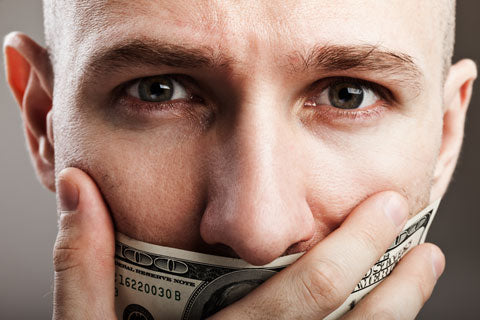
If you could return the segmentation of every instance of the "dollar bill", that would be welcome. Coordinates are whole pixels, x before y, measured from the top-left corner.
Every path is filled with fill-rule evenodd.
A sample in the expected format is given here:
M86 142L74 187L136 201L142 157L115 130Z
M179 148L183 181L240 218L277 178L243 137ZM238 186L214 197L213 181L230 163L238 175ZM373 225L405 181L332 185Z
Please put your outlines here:
M133 320L172 319L204 319L243 297L266 280L297 260L303 253L295 254L281 257L264 266L249 265L245 260L210 255L154 245L129 238L117 232L116 239L115 266L115 306L118 319ZM391 273L394 267L405 254L415 246L424 242L429 228L441 201L437 201L408 221L404 229L386 252L361 280L344 303L325 319L332 320L337 319L350 310L369 292Z

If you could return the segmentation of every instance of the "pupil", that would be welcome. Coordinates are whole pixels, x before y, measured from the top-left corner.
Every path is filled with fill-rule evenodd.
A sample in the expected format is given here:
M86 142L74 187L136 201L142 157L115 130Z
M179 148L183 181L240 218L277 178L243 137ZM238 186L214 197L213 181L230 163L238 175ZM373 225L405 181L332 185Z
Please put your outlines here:
M174 93L172 81L166 77L150 77L142 80L139 85L139 95L142 100L150 102L162 102L170 100L173 96Z
M362 88L358 86L352 84L348 84L342 83L343 84L334 85L329 91L329 99L332 106L343 109L354 109L359 107L362 103L364 94Z
M168 86L159 82L154 82L150 87L150 92L153 98L154 97L155 98L163 96L167 94L168 96L168 91L172 89Z
M339 99L343 102L347 102L353 98L354 98L352 93L349 92L349 88L342 88L339 93Z

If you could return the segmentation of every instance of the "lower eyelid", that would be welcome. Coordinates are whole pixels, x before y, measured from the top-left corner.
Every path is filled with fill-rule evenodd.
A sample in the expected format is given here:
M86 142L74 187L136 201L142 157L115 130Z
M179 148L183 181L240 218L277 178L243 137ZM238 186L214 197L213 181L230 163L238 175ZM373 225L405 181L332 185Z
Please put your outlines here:
M352 110L336 108L328 105L313 106L306 104L305 106L307 111L302 118L302 122L306 125L316 126L322 124L331 125L339 129L343 127L347 128L351 128L351 126L356 124L363 126L373 125L377 123L376 121L391 109L387 102L380 100L373 106L361 109L352 109Z
M169 110L184 109L186 103L187 105L188 103L180 99L163 102L152 102L144 101L135 97L130 96L125 94L117 99L114 104L118 111L133 116L144 114L169 112Z

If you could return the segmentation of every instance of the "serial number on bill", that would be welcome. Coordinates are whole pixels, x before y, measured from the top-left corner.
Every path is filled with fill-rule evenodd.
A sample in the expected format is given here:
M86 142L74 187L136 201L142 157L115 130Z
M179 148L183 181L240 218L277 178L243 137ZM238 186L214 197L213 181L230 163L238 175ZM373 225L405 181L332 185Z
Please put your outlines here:
M145 294L150 295L156 296L170 300L181 301L181 292L179 291L161 287L161 286L152 285L129 277L125 277L121 275L116 275L115 279L115 283L117 284ZM118 290L119 289L115 288L115 296L118 296Z

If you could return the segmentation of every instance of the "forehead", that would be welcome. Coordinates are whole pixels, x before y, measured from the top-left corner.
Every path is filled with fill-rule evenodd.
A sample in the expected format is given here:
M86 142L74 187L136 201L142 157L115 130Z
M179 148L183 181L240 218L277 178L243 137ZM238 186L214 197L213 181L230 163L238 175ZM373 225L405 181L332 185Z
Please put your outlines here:
M129 39L152 38L194 46L208 46L239 59L249 59L253 56L275 55L293 48L298 51L306 51L312 47L330 44L337 45L366 45L379 46L411 56L422 69L437 69L441 61L441 34L436 17L441 15L435 1L399 0L320 0L298 1L282 0L274 1L243 1L227 0L209 1L187 0L165 0L161 1L143 0L132 1L126 0L71 0L62 2L59 6L70 23L62 23L65 41L61 55L68 58L75 54L77 63L79 57L87 58L98 51Z
M123 31L160 33L173 28L178 32L183 31L193 37L198 36L205 40L243 36L250 34L261 40L272 41L274 37L297 39L316 41L320 40L384 42L388 43L411 42L419 39L422 43L435 37L437 28L433 28L438 5L432 5L436 1L396 0L322 0L296 1L286 0L268 1L248 0L244 1L228 0L209 1L189 0L164 0L160 1L144 0L131 1L127 0L111 0L103 1L93 0L81 1L69 0L68 10L75 16L72 27L80 33L119 33Z

